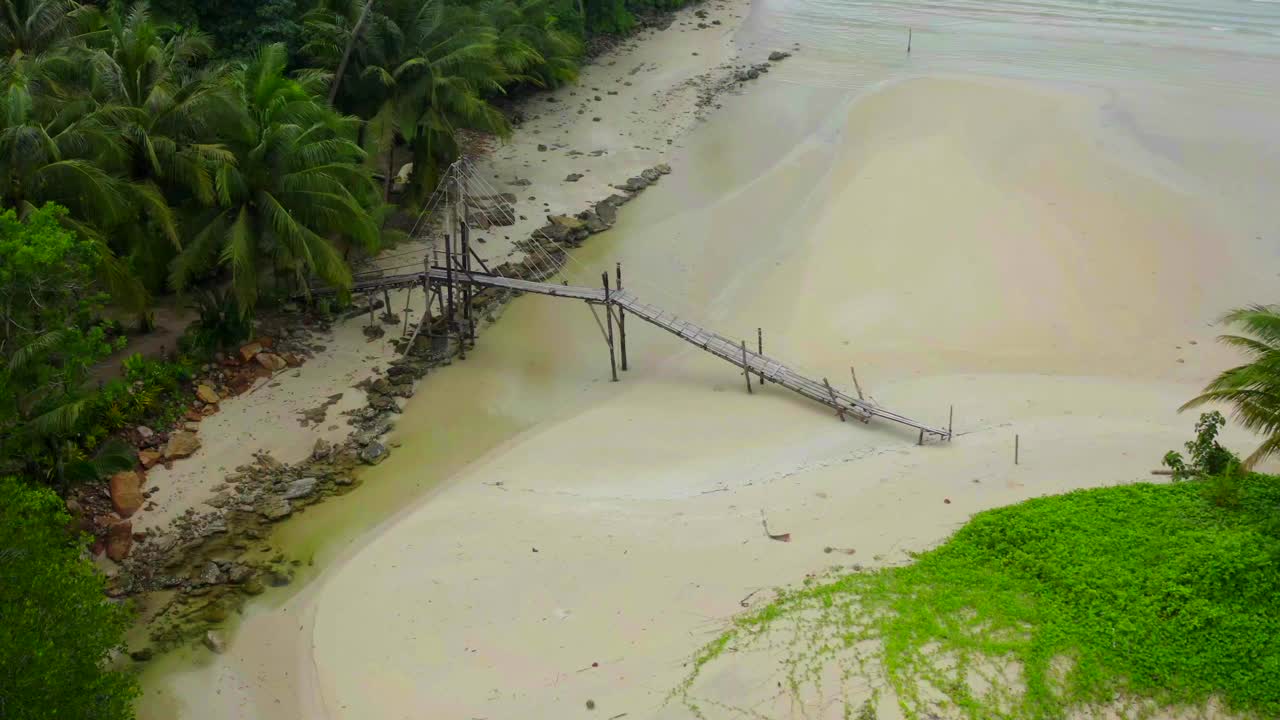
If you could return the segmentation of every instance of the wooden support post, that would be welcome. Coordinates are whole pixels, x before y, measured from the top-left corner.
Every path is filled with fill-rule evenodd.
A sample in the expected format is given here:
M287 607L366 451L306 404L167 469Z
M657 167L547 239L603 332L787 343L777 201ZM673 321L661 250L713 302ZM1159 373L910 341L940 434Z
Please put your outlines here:
M604 289L607 329L607 342L609 349L612 381L617 382L618 378L614 346L613 319L610 295L609 279L607 271L602 273L602 281Z
M411 284L407 289L406 293L405 306L402 314L404 317L404 323L402 331L402 337L407 334L409 321L410 302L412 294L413 287Z
M373 299L371 293L366 292L366 302L368 306L369 312L369 325L371 328L374 324L374 318Z
M625 323L625 312L620 305L618 308L618 321L620 340L621 368L624 372L628 370L628 362ZM617 290L621 291L623 287L622 275L620 261L616 265L616 284Z
M947 439L949 443L952 439L953 435L952 425L953 423L954 409L954 405L949 406L948 433Z
M432 288L430 272L431 263L429 257L424 256L424 271L422 279L422 284L424 295L424 314L420 322L428 329L428 335L431 336L432 294Z
M460 228L462 246L461 253L462 268L466 275L467 281L463 288L464 302L463 313L467 327L467 339L473 348L475 344L474 321L472 313L473 287L470 281L471 257L468 225L464 221Z
M753 393L750 376L750 369L749 367L745 340L741 340L743 373L745 380L747 390L749 394Z
M924 431L922 428L919 432L918 445L923 445L924 435Z
M909 27L909 36L907 49L907 53L910 54L912 47L912 43L913 29Z
M833 389L828 379L824 376L823 381L830 396L832 403L836 410L838 415L842 422L846 421L845 413L843 409L839 404Z
M391 311L389 292L389 289L384 287L383 291L384 297L384 315L390 315Z
M757 344L758 348L757 353L761 356L762 362L762 366L758 374L761 386L765 385L766 379L763 371L764 367L763 352L763 341L762 328L757 327Z
M850 368L852 379L860 400L865 400L865 397L856 376L856 372L853 366L851 364Z
M1019 464L1019 436L1015 433L1015 443L1014 464L1017 465Z
M445 311L446 329L452 328L454 321L453 266L452 257L452 247L451 234L445 233L445 253L446 285L447 301Z

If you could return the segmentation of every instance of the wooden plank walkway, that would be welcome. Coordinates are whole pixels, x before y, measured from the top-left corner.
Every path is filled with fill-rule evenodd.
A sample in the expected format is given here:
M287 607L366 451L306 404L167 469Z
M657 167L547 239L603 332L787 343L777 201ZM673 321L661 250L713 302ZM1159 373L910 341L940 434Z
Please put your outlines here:
M734 341L681 318L657 306L643 302L629 292L617 290L608 293L603 289L545 283L453 269L452 282L582 300L590 303L611 305L661 328L735 366L831 408L843 417L847 415L867 423L871 418L880 418L907 426L944 441L951 438L951 430L925 424L842 392L828 384L805 376L777 360L743 347L741 341ZM382 277L354 283L352 293L422 285L424 271ZM445 268L433 267L428 270L432 283L448 283L451 272ZM318 291L314 294L325 294L331 291Z

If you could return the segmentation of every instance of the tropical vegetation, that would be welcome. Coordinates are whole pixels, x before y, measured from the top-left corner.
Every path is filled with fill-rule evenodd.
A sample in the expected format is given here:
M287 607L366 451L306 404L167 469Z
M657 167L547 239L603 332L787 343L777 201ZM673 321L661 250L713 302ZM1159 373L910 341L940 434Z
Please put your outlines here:
M88 537L75 532L61 499L50 489L22 483L13 477L0 477L0 610L5 621L0 622L0 717L15 720L62 718L70 720L120 720L133 717L132 702L138 693L136 679L129 673L107 669L114 653L120 651L120 639L131 621L129 608L109 601L104 594L105 581L84 554Z
M1059 718L1102 714L1129 717L1165 716L1168 707L1203 709L1216 704L1237 717L1276 717L1280 712L1280 486L1277 477L1240 471L1237 463L1226 495L1217 478L1199 474L1187 482L1129 484L1040 498L978 514L940 547L917 556L910 565L817 578L740 617L693 657L688 676L673 696L701 718L767 713L765 706L726 704L703 683L720 661L732 654L766 652L775 660L756 685L778 689L783 707L802 707L804 702L844 703L845 717L880 718L890 707L909 718Z

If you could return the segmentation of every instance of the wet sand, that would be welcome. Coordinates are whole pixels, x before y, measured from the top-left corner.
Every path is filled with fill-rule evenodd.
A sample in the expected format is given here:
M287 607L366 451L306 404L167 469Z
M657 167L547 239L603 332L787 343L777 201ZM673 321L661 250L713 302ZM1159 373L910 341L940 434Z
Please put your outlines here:
M167 692L189 699L182 717L572 717L591 699L598 717L686 717L685 709L664 703L692 653L742 607L768 599L770 590L852 561L871 567L907 561L907 552L932 547L976 511L1066 489L1144 480L1163 454L1188 439L1194 419L1174 410L1233 357L1212 342L1211 320L1231 305L1268 300L1277 270L1265 213L1249 212L1247 193L1225 197L1215 179L1233 176L1235 158L1209 142L1179 142L1170 154L1149 138L1170 138L1174 121L1143 115L1118 123L1116 97L1096 88L948 75L906 80L849 97L787 82L810 67L805 58L743 97L733 98L682 144L669 179L626 207L617 227L578 252L567 280L586 283L621 260L633 292L727 334L750 338L763 326L767 351L846 387L850 363L873 399L903 414L942 425L954 405L957 435L953 444L916 447L913 435L884 424L842 424L821 407L771 386L748 396L732 368L638 322L628 327L633 370L609 384L607 354L586 309L555 299L526 297L513 304L465 363L431 377L408 407L395 436L402 446L352 497L314 509L281 534L317 548L318 577L284 603L250 611L226 654L203 668L166 676ZM701 682L701 696L737 699L752 684L749 666L725 662ZM791 532L789 544L768 540L760 524L763 512L773 532ZM1021 465L1012 465L1013 435L1021 437ZM764 705L759 712L785 718L792 710ZM827 546L855 549L852 557L823 553ZM1259 164L1248 171L1272 179L1275 168ZM1236 432L1226 440L1243 448L1252 440ZM380 511L358 508L363 492ZM1177 128L1202 139L1202 125Z

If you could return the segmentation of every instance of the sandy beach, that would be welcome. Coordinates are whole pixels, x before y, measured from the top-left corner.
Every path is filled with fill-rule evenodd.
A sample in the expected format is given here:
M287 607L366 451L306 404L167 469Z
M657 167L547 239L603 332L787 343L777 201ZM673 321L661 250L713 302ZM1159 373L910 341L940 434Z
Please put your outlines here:
M1235 174L1239 138L1209 139L1217 118L1159 115L1165 94L1119 98L1110 86L920 71L858 88L832 90L833 53L806 49L716 111L700 115L691 79L783 41L763 8L724 3L715 33L661 33L588 70L556 113L535 118L488 161L493 183L530 178L529 194L555 212L596 199L630 168L669 160L675 173L625 208L617 226L577 252L564 279L585 284L621 261L633 292L733 337L751 338L763 327L766 351L847 388L851 364L871 399L898 412L942 425L954 407L955 441L917 447L915 435L885 424L842 423L825 409L770 385L747 395L740 373L651 327L628 325L632 368L617 385L609 382L607 353L587 310L553 298L525 297L511 304L468 359L430 377L404 409L392 457L364 474L365 488L281 526L279 543L313 552L315 576L294 594L251 604L224 655L168 661L149 676L143 718L689 717L687 708L667 702L692 653L735 615L785 586L839 566L896 564L939 542L977 511L1063 490L1147 480L1163 454L1188 440L1194 420L1175 409L1234 357L1214 342L1213 319L1232 306L1267 300L1279 268L1267 241L1278 228L1251 191L1228 192L1220 180ZM758 692L763 658L721 665L698 681L697 696L732 707ZM619 85L657 104L624 111L622 102L576 114L581 96ZM799 716L785 701L763 693L752 709L766 717ZM1232 96L1241 115L1276 113L1271 99ZM1256 163L1247 172L1274 181L1275 164ZM352 382L350 366L334 360L333 377ZM226 423L258 427L228 406ZM508 247L496 236L485 250L502 258ZM761 517L791 542L769 540ZM1226 440L1245 447L1253 440L1236 432Z

